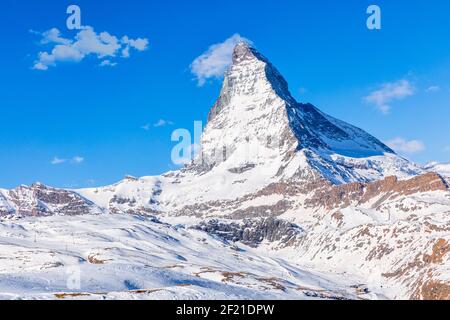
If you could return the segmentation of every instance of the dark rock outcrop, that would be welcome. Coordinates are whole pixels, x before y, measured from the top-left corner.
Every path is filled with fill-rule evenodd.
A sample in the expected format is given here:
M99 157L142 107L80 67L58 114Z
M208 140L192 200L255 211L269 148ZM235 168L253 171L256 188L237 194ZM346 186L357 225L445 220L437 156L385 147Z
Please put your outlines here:
M269 242L280 242L281 244L286 246L292 243L297 237L303 234L303 229L296 225L284 220L272 218L261 219L246 219L241 222L227 222L214 219L207 221L203 221L192 228L203 231L209 233L207 234L215 235L225 240L235 242L241 242L249 246L256 247L262 243L265 240Z

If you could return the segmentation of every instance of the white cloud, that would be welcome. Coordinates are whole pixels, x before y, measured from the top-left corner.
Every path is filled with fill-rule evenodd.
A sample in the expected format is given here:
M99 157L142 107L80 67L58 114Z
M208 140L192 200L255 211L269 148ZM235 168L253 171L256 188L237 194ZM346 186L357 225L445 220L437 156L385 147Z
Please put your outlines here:
M35 62L35 66L34 64L33 69L38 70L39 70L43 71L48 70L48 66L40 62Z
M398 137L391 140L385 142L390 148L397 152L407 154L412 154L421 152L425 150L425 145L422 141L418 140L410 140L408 141L402 138Z
M54 28L40 34L42 37L41 44L49 44L54 46L50 51L43 51L38 54L38 58L34 63L33 69L40 70L46 70L51 66L55 66L59 62L79 62L88 56L92 56L99 59L110 58L104 60L99 64L102 66L113 66L117 64L109 59L117 57L120 51L121 57L130 57L130 50L145 51L148 47L148 40L140 38L131 40L128 36L124 36L120 41L116 36L112 35L107 32L96 33L92 27L86 26L75 35L73 39L63 38L59 30ZM39 33L32 31L35 35Z
M80 164L80 163L84 162L85 158L84 160L84 157L78 156L76 156L72 158L72 162L76 164Z
M71 40L62 37L60 32L57 28L53 28L49 30L42 33L42 37L41 44L46 44L50 43L63 44L67 45L71 43ZM40 34L38 33L33 31L34 34Z
M74 62L78 62L82 60L85 56L85 55L76 49L70 46L64 45L56 45L50 54L46 52L40 52L38 58L33 68L37 70L47 70L49 66L55 66L56 62L59 61Z
M148 47L148 43L149 45L148 39L144 38L131 39L127 36L123 36L125 37L122 37L122 43L126 44L127 46L135 49L139 51L145 51Z
M234 47L239 43L244 41L250 43L250 41L238 34L235 34L223 42L210 46L208 50L194 60L190 66L191 72L196 76L199 86L203 86L208 78L221 78L232 62L232 55Z
M51 162L52 165L57 165L65 163L68 160L64 159L61 159L57 157L54 157L52 161Z
M117 37L111 35L107 32L102 32L99 34L96 33L92 27L87 27L80 31L75 37L76 41L72 45L73 48L77 50L81 53L85 55L91 54L96 55L100 58L109 57L114 57L121 46Z
M100 67L104 67L108 66L113 67L117 65L117 63L116 62L112 62L109 60L103 60L99 65Z
M70 160L57 157L54 157L52 161L51 162L52 165L58 165L63 164L69 162L73 164L79 164L85 161L84 157L78 156L76 156L71 159Z
M159 120L155 123L152 125L155 127L160 127L168 125L173 125L173 122L171 121L166 120L162 119Z
M125 47L122 51L122 57L125 58L129 58L130 56L130 47Z
M169 120L159 119L159 120L151 125L152 124L146 124L142 126L141 125L141 129L146 130L144 131L148 131L152 128L150 127L154 127L156 128L171 125L175 124L173 122Z
M438 86L434 85L435 86L431 86L426 89L426 92L429 93L437 92L441 90L442 89Z
M412 84L407 80L403 79L398 81L384 84L379 90L374 91L364 98L365 101L374 105L383 113L388 114L391 108L390 103L395 100L401 100L409 96L413 95L415 90Z

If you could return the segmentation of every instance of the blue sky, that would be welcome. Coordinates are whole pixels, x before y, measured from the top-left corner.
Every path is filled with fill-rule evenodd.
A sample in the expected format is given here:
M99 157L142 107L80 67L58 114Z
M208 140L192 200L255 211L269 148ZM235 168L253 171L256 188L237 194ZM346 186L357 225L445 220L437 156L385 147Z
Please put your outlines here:
M220 89L220 80L211 77L200 87L190 69L191 63L212 45L222 42L236 34L251 40L257 48L273 62L289 82L292 93L299 101L312 103L329 114L363 128L383 141L389 141L405 156L421 163L433 160L444 162L450 161L450 43L447 38L450 33L450 3L446 1L363 1L233 1L162 1L50 0L33 1L7 0L2 2L0 21L2 43L0 81L0 187L8 188L37 181L60 187L81 187L113 183L127 174L138 176L158 174L173 168L170 158L172 131L177 128L193 129L193 120L204 120ZM73 40L80 30L68 30L66 26L66 8L74 3L81 8L83 26L91 26L97 36L104 31L120 40L114 57L84 53L71 61L47 60L48 70L32 69L39 60L39 52L50 52L57 44L45 43L44 32L57 27L61 41ZM379 5L382 13L382 30L368 30L366 26L366 8L373 3ZM133 40L148 39L148 44L135 45L122 41L124 35ZM129 48L130 56L124 57L124 48ZM110 66L99 65L107 59Z

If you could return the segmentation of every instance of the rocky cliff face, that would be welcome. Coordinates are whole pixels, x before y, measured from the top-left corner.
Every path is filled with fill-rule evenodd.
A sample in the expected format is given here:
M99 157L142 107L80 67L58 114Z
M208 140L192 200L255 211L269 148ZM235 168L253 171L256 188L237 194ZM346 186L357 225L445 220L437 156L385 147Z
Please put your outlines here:
M209 234L214 235L231 242L240 242L252 247L257 247L264 241L271 242L277 242L282 246L288 246L293 244L295 240L303 235L303 230L298 226L292 223L278 219L272 218L248 219L239 222L231 221L221 221L214 219L207 221L203 221L199 224L191 227L195 229L204 231Z
M28 186L21 186L12 190L0 190L0 217L5 216L20 216L18 217L33 216L64 215L98 214L103 213L102 209L95 205L92 201L88 200L75 192L61 189L52 188L39 183Z
M434 173L428 173L410 179L401 181L397 177L393 176L371 183L353 183L336 186L326 186L314 190L314 195L305 201L305 205L316 208L323 206L330 210L337 207L345 208L352 204L363 204L368 202L375 198L380 198L375 205L380 205L384 202L395 199L400 197L429 192L440 191L445 192L449 190L449 186L444 178L438 174Z

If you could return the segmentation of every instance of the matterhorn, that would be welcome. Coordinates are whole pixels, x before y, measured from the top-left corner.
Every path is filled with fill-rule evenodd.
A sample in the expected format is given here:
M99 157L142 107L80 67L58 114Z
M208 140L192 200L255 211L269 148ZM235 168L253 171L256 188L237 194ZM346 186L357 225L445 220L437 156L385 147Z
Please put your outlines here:
M86 298L165 298L170 297L239 298L408 299L448 299L450 295L449 261L450 241L450 200L449 177L434 170L438 165L422 167L400 156L379 140L363 130L326 114L311 104L296 101L290 93L287 82L270 61L249 44L241 42L234 49L231 64L225 75L219 97L209 112L196 157L181 169L156 176L136 178L128 177L113 185L89 189L65 190L38 184L0 191L1 237L10 239L9 256L18 251L28 252L32 267L0 264L2 278L9 274L22 279L23 291L0 287L0 294L23 296L72 298L81 292ZM58 277L64 267L73 263L100 276L74 292L62 288ZM31 282L41 290L26 291L26 285ZM64 250L60 247L64 241L75 243ZM109 282L103 279L114 275L120 280ZM39 284L42 278L51 279L50 285ZM35 242L29 239L37 232L42 232Z

